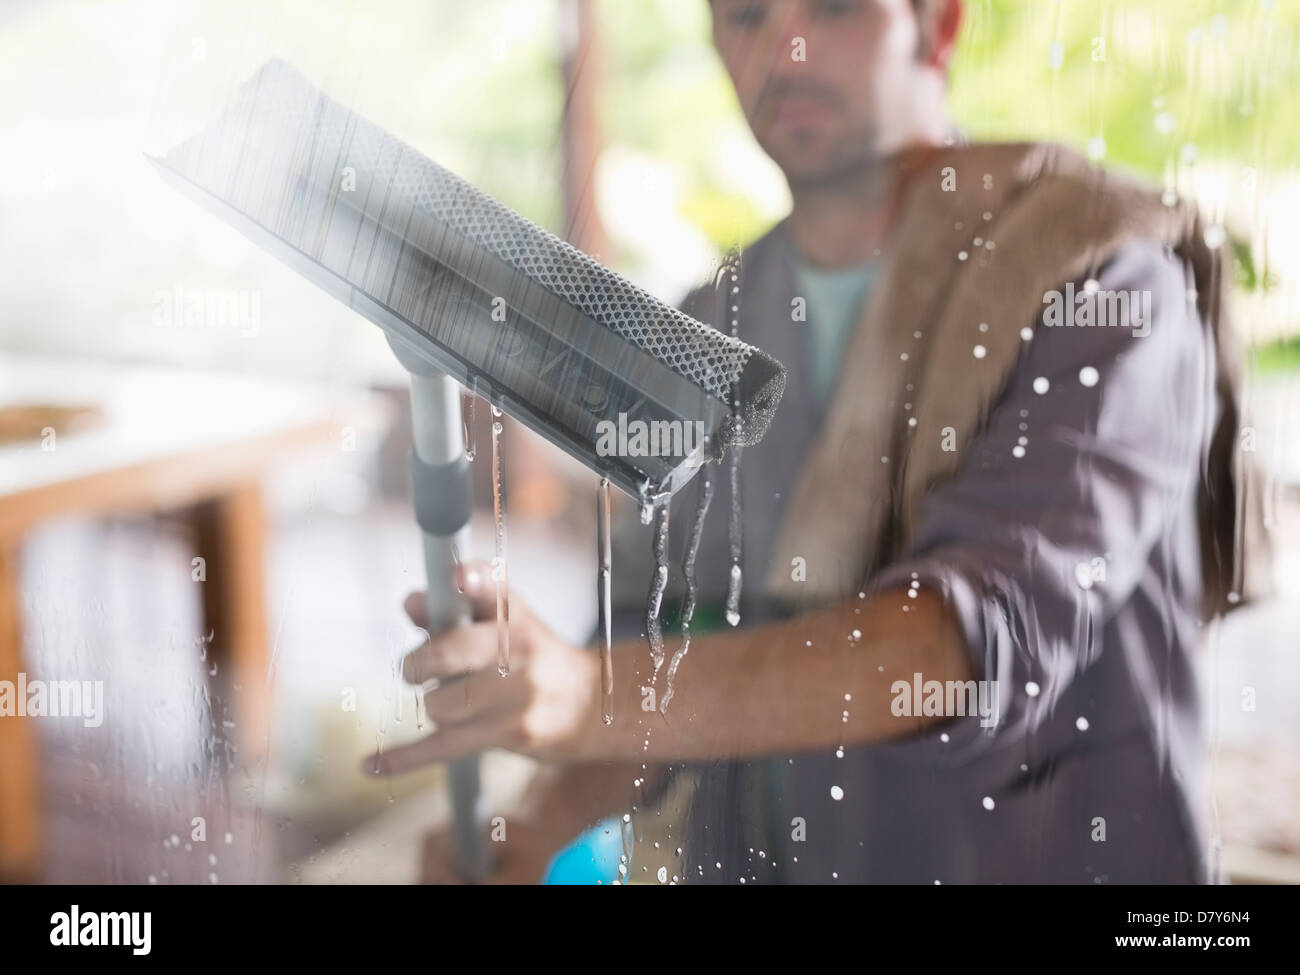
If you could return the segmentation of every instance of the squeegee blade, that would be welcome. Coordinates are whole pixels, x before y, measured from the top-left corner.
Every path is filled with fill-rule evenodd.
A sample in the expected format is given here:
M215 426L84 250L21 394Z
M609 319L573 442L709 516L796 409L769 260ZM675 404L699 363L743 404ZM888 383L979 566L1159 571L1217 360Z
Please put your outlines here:
M761 436L784 388L785 368L765 353L680 313L501 204L320 91L289 65L273 59L242 85L233 106L208 127L154 161L170 181L285 263L385 330L394 339L635 497L673 495L708 460L732 444L753 443ZM636 430L629 438L611 440L610 432Z

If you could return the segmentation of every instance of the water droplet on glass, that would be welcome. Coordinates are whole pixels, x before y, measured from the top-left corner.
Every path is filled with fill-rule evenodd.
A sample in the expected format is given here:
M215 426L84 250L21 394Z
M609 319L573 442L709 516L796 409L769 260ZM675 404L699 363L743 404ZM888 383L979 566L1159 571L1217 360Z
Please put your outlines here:
M1026 682L1025 689L1026 693L1029 697L1033 698L1038 696L1041 690L1039 685L1033 681Z
M982 801L983 809L991 811L995 808L995 802L991 797L985 796Z
M739 564L733 564L730 569L729 584L725 617L729 625L736 626L740 623L740 616L738 604L742 577L742 571Z
M1045 377L1040 376L1035 379L1033 383L1034 392L1040 395L1046 394L1050 389L1050 381Z
M1079 370L1079 382L1086 387L1092 387L1096 385L1099 380L1099 372L1095 367L1089 366L1085 366Z
M985 358L987 351L986 347L980 343L974 346L972 351L975 358L980 359Z
M1080 562L1076 564L1074 572L1077 584L1083 589L1087 590L1091 589L1093 582L1093 577L1091 569L1087 562Z
M842 788L838 785L833 785L830 790L830 794L833 800L838 801L842 800L844 794Z
M1090 724L1086 717L1080 716L1076 721L1076 727L1081 732L1089 730Z

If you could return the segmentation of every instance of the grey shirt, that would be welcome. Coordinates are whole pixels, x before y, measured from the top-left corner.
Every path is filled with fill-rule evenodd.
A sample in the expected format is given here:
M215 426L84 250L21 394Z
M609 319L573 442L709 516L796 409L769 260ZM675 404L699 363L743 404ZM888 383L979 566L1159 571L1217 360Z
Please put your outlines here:
M857 321L859 311L877 272L875 261L846 268L828 269L819 268L802 261L795 261L795 275L800 297L806 299L808 361L809 369L806 377L819 408L824 407L829 399L848 337Z
M1190 272L1162 246L1138 242L1123 249L1094 275L1100 290L1151 291L1151 320L1144 338L1128 327L1038 328L976 441L964 446L960 471L930 493L907 552L864 584L874 587L904 586L913 579L945 593L965 635L977 677L998 681L1000 713L988 729L977 716L954 719L923 735L880 744L747 761L724 759L691 767L698 778L685 845L687 882L1203 882L1208 869L1196 804L1201 736L1190 656L1199 641L1202 585L1196 510L1198 482L1212 424L1214 360L1188 296ZM781 225L748 253L742 335L784 360L792 382L765 441L745 452L742 487L746 577L761 579L784 497L824 411L793 378L806 374L802 336L787 318L793 284L790 244ZM707 524L700 559L702 602L718 598L725 578L727 518L718 512ZM643 529L615 574L649 580L648 542ZM747 601L741 626L779 617L780 608ZM691 680L688 657L677 681Z

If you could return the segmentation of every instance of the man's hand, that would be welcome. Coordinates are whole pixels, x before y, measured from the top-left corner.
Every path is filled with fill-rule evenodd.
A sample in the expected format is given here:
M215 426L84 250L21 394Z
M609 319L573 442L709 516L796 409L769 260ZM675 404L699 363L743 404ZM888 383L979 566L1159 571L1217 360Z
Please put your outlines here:
M458 758L495 746L542 759L580 759L583 741L602 728L599 703L599 661L594 653L567 644L542 624L520 600L511 597L509 619L510 673L503 678L498 671L498 625L496 619L495 584L485 563L471 563L459 568L458 581L471 607L474 622L434 635L406 656L402 669L404 680L416 685L437 682L424 696L426 709L437 730L422 740L368 757L363 768L372 774L402 772L428 763ZM416 625L427 625L423 593L413 593L406 600L405 609Z

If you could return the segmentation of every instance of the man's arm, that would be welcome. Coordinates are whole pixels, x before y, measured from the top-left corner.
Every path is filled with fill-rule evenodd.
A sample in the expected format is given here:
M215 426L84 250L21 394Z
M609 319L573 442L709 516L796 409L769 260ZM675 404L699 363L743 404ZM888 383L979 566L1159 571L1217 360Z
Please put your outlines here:
M687 760L785 753L885 740L917 733L946 717L895 717L891 705L893 683L901 679L911 686L914 673L923 673L926 680L964 681L972 678L971 655L955 622L938 594L922 589L911 598L905 590L895 589L803 615L795 620L743 630L708 633L693 639L666 715L642 713L640 682L624 681L616 713L631 717L590 735L589 748L612 755L642 754L657 760ZM649 655L643 642L624 646L617 659Z
M557 638L519 601L510 617L512 660L511 676L503 678L496 671L495 593L486 566L463 565L460 580L479 622L437 635L406 657L402 674L413 684L435 679L443 683L425 696L426 710L439 729L425 739L370 757L365 767L372 773L393 773L497 746L560 762L620 761L657 762L778 753L889 739L922 730L941 718L897 718L890 708L891 685L920 671L929 680L967 680L971 675L970 653L944 603L932 592L892 590L806 615L789 622L698 636L678 678L668 715L642 708L642 687L652 683L648 649L638 641L616 646L616 706L612 725L602 723L597 655Z

